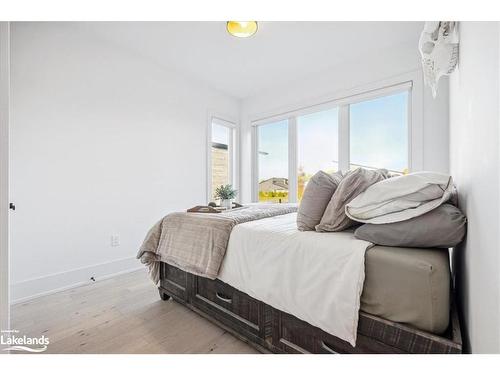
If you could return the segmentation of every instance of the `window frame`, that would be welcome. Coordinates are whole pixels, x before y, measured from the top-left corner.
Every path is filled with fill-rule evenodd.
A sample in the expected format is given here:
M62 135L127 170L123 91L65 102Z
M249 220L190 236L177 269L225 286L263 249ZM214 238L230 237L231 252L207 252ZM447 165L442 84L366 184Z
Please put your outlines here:
M347 172L350 168L350 105L361 102L371 100L404 92L408 92L408 168L410 172L423 169L423 126L422 121L423 111L417 110L422 108L422 96L421 85L415 83L419 80L413 77L409 79L382 83L346 92L343 96L295 109L284 111L277 114L258 117L254 115L254 120L250 121L252 129L252 202L258 202L258 144L257 127L279 121L288 120L288 157L289 202L297 203L297 168L298 162L297 117L338 107L338 131L339 169Z
M238 156L239 146L238 148L239 132L238 123L229 116L222 115L214 113L209 113L207 122L206 153L207 164L206 187L206 201L209 202L213 200L212 181L212 125L215 123L220 126L226 127L230 130L230 134L228 147L229 163L229 180L235 189L239 189L238 176L238 165L239 161Z

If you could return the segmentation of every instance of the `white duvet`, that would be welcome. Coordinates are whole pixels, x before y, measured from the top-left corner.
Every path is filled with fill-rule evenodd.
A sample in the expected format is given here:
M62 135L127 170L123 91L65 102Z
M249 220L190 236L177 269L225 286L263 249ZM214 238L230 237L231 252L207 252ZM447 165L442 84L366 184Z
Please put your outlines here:
M222 281L276 308L291 314L355 346L361 295L365 276L364 269L365 252L372 244L366 241L356 239L351 232L322 233L297 231L296 213L293 213L240 224L233 227L225 256L218 277Z

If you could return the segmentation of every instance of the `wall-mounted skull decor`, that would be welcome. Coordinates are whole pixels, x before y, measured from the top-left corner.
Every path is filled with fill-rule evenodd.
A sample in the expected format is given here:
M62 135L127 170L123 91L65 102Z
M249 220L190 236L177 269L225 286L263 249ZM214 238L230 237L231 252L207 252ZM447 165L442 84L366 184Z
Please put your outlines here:
M419 41L419 49L422 56L422 63L425 83L431 87L433 96L435 99L439 79L444 75L448 75L452 73L457 65L459 49L458 22L446 21L434 21L430 22L426 22Z

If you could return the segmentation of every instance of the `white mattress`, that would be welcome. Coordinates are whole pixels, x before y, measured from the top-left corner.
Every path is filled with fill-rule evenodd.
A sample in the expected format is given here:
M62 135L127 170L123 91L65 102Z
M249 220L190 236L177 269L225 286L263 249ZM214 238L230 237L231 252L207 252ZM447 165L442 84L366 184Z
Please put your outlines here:
M365 253L372 243L354 238L353 233L348 231L334 233L298 232L295 213L239 224L233 228L224 260L218 278L224 282L276 308L291 314L355 345L361 295L365 276L364 267Z

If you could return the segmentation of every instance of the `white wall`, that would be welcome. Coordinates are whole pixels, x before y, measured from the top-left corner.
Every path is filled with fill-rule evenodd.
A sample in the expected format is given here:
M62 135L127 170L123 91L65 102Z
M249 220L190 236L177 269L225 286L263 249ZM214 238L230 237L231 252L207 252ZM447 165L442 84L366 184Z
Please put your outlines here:
M239 101L172 73L140 56L131 54L65 23L13 23L12 28L12 121L11 133L12 191L11 196L18 209L12 216L12 242L11 277L13 300L19 300L28 296L87 281L92 276L98 277L142 266L134 257L148 229L166 213L198 204L206 200L206 135L207 112L211 110L238 118ZM121 235L121 246L110 247L111 234Z
M10 97L9 92L10 91L9 80L10 59L9 52L10 30L8 22L0 22L0 330L5 330L9 329L9 227L9 132Z
M468 232L465 245L456 251L457 283L459 290L459 300L464 316L464 323L470 348L475 353L500 353L500 310L499 306L500 286L500 256L499 179L500 173L499 150L499 41L499 23L473 22L460 22L460 54L458 70L450 77L450 169L458 187L460 207L468 216Z
M347 90L359 88L365 86L373 86L374 83L386 81L398 76L416 75L420 77L421 66L417 46L413 45L400 45L386 51L382 51L376 56L370 55L355 61L351 61L317 74L307 79L292 82L287 86L273 88L257 95L243 100L240 120L242 125L241 136L241 146L242 150L241 163L241 176L242 196L244 201L251 201L251 160L252 150L250 121L260 115L278 114L334 99ZM441 84L437 99L433 99L429 90L424 90L419 102L423 103L420 107L420 116L423 120L423 167L428 170L448 172L449 151L448 146L448 88L446 84Z

